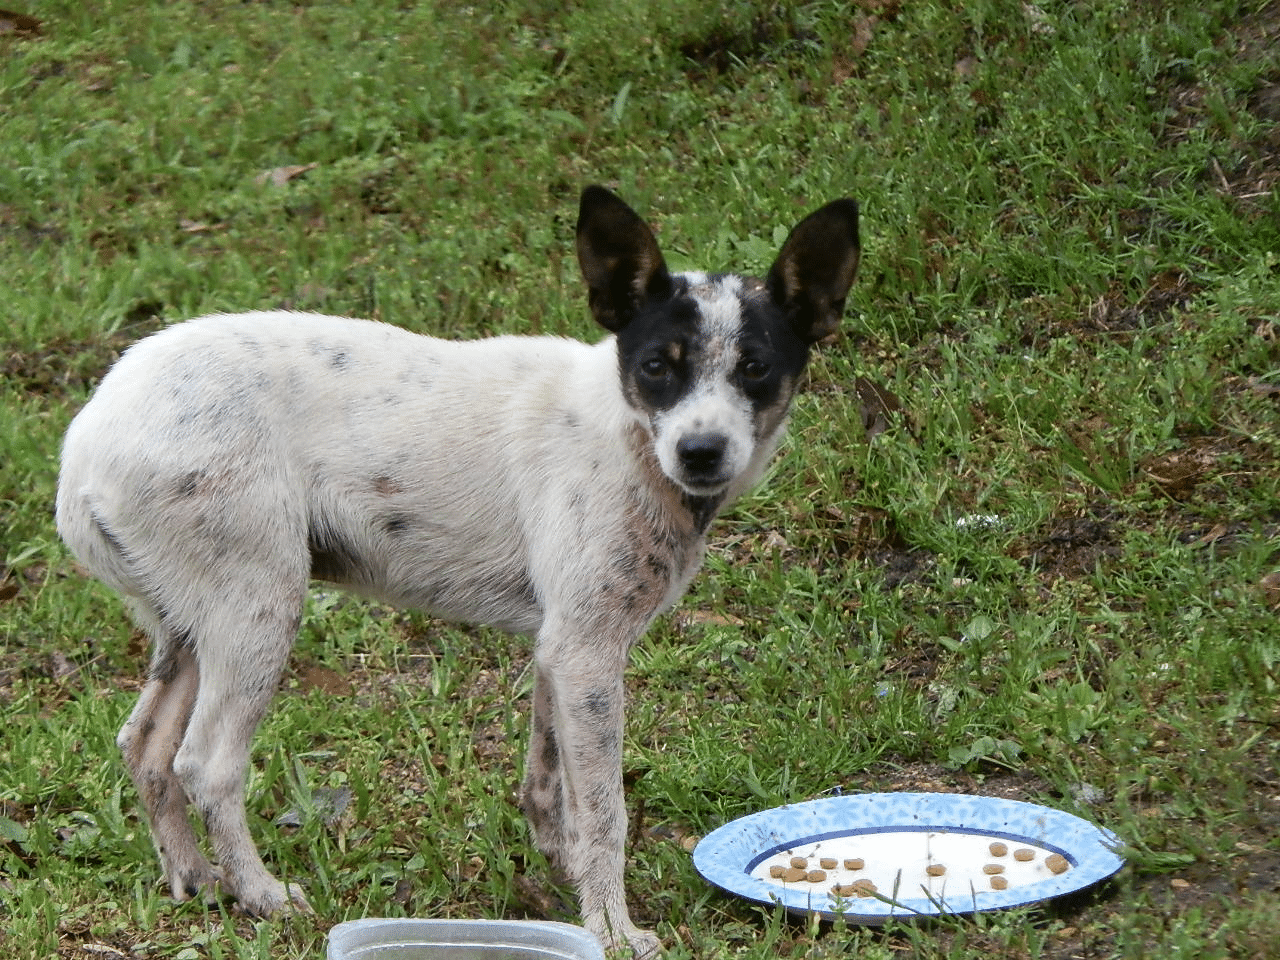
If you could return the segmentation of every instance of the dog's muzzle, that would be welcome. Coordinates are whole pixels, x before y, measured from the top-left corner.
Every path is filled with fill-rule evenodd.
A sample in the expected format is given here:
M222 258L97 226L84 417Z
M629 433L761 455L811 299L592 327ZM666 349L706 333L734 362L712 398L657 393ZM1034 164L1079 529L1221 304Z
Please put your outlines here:
M724 435L716 433L685 434L675 445L680 469L682 485L694 493L703 494L715 493L724 488L733 478L727 467L726 456L729 441Z

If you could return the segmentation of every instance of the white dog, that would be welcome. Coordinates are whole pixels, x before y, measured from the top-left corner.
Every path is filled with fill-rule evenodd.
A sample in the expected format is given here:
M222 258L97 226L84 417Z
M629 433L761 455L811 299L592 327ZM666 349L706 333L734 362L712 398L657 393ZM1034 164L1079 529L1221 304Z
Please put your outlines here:
M117 740L146 810L169 885L179 900L220 885L255 916L308 907L303 892L267 872L247 829L243 795L252 738L272 698L298 628L310 577L320 577L397 604L536 636L533 716L522 798L537 843L575 881L585 925L610 946L629 945L639 957L657 953L659 938L631 923L623 891L626 819L621 772L625 667L630 649L656 615L677 602L702 561L706 529L718 511L758 478L774 452L811 345L836 330L859 257L856 203L841 199L811 214L793 229L766 279L668 271L652 232L628 206L604 188L588 187L582 197L576 243L594 317L613 334L594 345L550 337L505 337L450 343L371 321L284 312L210 316L172 326L128 349L66 433L57 503L58 531L85 567L122 594L155 645L148 683ZM191 803L203 818L218 867L201 852L186 812Z

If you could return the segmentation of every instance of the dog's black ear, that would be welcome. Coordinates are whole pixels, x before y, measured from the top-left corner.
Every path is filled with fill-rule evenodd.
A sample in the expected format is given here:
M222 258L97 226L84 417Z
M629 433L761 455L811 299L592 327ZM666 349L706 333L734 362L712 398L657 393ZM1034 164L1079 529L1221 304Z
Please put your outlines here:
M835 332L842 316L846 297L856 275L860 254L857 203L849 198L830 203L809 215L792 229L766 279L766 286L771 296L786 312L797 334L812 344Z
M634 211L610 191L600 186L588 186L582 193L577 229L577 252L582 273L588 288L590 308L596 320L605 328L615 332L628 324L644 301L668 299L673 291L671 277L652 231Z

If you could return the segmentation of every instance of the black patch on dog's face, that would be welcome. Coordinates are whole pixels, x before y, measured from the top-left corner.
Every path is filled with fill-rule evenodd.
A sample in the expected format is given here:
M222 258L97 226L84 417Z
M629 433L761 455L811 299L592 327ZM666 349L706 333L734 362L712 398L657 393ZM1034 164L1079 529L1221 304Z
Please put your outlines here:
M806 365L810 346L798 337L781 308L772 299L761 282L752 278L740 278L736 319L703 316L703 305L696 296L688 274L673 277L673 294L668 300L648 303L638 311L634 320L617 333L620 372L628 402L651 414L671 409L684 399L700 376L715 374L716 361L707 354L727 348L734 354L734 366L717 374L728 378L757 412L788 401L790 389ZM709 275L697 288L716 288L730 275Z
M741 300L742 320L738 343L737 383L743 394L749 398L757 414L782 402L787 403L794 385L806 366L809 356L809 344L798 337L781 308L768 296L762 285L752 280L744 280L745 293Z
M662 472L686 492L697 497L718 497L753 464L758 443L768 443L785 419L792 392L808 358L809 346L762 282L732 274L710 275L695 272L673 276L669 298L648 300L616 335L622 388L628 402L647 417L653 449Z
M634 319L617 333L620 374L627 400L638 408L652 412L670 408L683 396L692 380L691 371L698 345L700 312L696 302L688 293L688 283L676 282L674 295L666 301L645 303Z

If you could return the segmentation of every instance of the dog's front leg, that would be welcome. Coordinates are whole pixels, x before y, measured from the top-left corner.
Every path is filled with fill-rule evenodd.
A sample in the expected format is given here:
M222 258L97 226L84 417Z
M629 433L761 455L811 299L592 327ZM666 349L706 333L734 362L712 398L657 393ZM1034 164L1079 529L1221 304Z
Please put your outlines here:
M535 689L531 739L522 798L538 844L567 874L578 891L584 924L608 947L630 947L637 958L655 957L661 944L655 933L635 927L628 914L623 883L627 829L621 755L624 726L624 671L629 638L618 644L609 639L551 632L544 627L535 655Z

